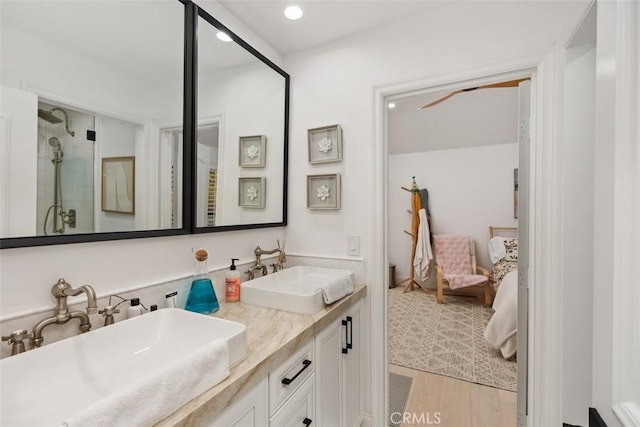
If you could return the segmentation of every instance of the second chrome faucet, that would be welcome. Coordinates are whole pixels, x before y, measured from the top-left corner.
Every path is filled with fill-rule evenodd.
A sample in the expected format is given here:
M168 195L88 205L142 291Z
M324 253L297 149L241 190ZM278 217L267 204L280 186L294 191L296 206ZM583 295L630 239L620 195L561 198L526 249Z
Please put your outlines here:
M283 269L286 261L286 254L284 251L284 245L280 246L280 241L278 240L278 247L271 250L264 250L257 246L254 251L256 259L253 265L244 273L248 275L248 280L255 279L255 272L261 272L261 275L266 275L268 271L267 266L261 260L262 255L269 255L278 253L276 264L272 262L273 272Z

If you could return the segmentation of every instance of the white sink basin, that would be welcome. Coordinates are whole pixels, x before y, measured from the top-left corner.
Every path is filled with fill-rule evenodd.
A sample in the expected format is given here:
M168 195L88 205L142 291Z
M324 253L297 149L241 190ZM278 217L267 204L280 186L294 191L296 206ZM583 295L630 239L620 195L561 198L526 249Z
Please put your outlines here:
M354 284L354 275L353 271L305 266L295 266L242 283L241 288L241 301L245 303L255 305L303 314L312 314L317 312L325 306L320 288L323 285L338 281L349 280Z
M60 425L73 414L125 387L137 378L144 378L173 363L219 338L227 339L229 351L229 366L234 365L246 356L246 326L242 324L173 308L168 308L146 314L83 334L0 360L1 403L0 426L36 426Z

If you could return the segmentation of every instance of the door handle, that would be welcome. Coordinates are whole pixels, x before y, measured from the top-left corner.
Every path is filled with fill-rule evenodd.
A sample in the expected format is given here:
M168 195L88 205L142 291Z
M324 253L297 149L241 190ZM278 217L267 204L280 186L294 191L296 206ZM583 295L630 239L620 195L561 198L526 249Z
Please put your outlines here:
M353 347L353 320L351 316L347 316L348 327L349 331L349 339L347 342L347 349L352 349Z
M348 329L347 324L348 326L347 320L342 320L341 323L345 328L344 330L345 332L345 347L342 348L342 354L348 354L348 349L350 348L348 342Z
M308 427L308 426L312 424L312 420L308 418L306 418L303 420L303 424Z
M291 384L306 368L310 366L312 362L310 360L306 359L302 362L304 366L291 378L286 378L286 377L281 380L282 384L287 385Z

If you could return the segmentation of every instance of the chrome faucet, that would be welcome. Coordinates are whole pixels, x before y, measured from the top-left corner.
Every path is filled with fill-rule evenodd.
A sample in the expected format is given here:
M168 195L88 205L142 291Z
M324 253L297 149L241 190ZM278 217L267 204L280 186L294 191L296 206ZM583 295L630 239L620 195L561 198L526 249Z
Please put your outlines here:
M261 271L261 275L263 276L267 274L267 266L258 260L257 260L255 264L251 267L244 273L248 275L248 280L251 280L255 278L255 272L257 271Z
M284 268L284 264L286 261L286 254L284 251L284 247L280 247L280 242L278 239L278 248L271 250L264 250L257 246L254 251L256 258L254 265L245 272L250 280L255 278L255 271L261 271L263 276L267 274L267 267L261 260L261 255L268 255L278 253L277 262L270 265L273 267L273 273Z
M53 316L44 319L39 322L33 327L30 339L31 348L36 348L41 346L44 340L41 334L46 326L53 324L64 324L74 318L80 319L80 324L79 328L82 333L89 331L91 329L91 325L88 314L97 314L97 303L95 290L87 284L75 289L61 277L51 288L51 292L58 302ZM69 312L67 301L68 296L76 296L84 292L87 296L87 302L86 313L78 311Z

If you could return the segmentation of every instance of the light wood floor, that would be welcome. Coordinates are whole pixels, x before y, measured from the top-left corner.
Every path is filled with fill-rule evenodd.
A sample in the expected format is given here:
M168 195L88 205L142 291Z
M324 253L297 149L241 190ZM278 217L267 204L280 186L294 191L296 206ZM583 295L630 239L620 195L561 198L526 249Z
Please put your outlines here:
M389 371L401 375L412 377L413 381L405 409L405 413L418 414L416 420L420 420L420 414L424 414L422 419L431 421L433 425L452 427L512 427L516 425L516 393L464 381L448 377L390 364ZM420 423L415 421L402 424L403 427L412 427ZM436 413L439 413L440 424L436 423ZM424 420L422 425L426 425Z

